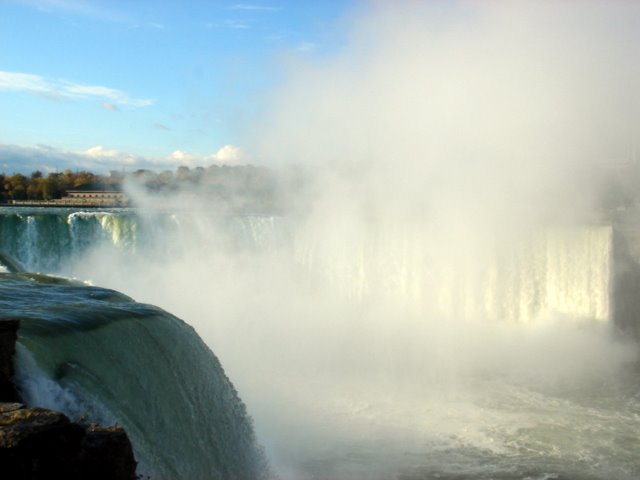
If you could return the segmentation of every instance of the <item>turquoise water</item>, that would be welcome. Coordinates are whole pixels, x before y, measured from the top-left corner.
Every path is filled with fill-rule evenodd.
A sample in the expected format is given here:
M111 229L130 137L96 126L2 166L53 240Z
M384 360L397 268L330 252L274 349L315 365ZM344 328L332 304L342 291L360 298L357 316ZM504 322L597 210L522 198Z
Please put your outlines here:
M138 473L160 478L261 478L267 476L267 464L256 441L251 420L243 404L216 357L187 324L159 308L138 303L120 293L60 278L41 275L0 273L0 310L4 316L20 319L17 381L20 392L29 404L63 410L77 421L115 423L124 426L132 442L139 465Z
M225 239L210 239L195 245L187 232L204 228L200 214L180 213L160 213L140 215L133 209L96 209L81 211L75 209L45 208L0 207L0 250L19 262L27 271L68 273L71 266L89 252L100 249L106 254L137 256L159 259L183 254L186 250L196 247L209 246L219 248L233 240L235 247L252 248L257 245L264 245L275 242L282 242L285 233L274 231L274 224L277 220L272 217L250 216L216 216L217 230L224 233Z

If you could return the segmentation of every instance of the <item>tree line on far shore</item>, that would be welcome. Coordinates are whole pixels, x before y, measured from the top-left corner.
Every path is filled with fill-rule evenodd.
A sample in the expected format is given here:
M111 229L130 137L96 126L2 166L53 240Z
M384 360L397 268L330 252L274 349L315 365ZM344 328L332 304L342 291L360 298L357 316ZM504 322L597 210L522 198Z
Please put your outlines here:
M30 176L26 176L20 173L15 173L12 175L0 174L0 199L4 201L15 200L48 200L60 198L69 190L77 189L87 185L96 184L113 184L113 181L108 177L99 176L87 171L72 172L71 170L67 170L61 173L55 172L50 173L45 177L41 171L34 171Z
M271 205L276 203L277 180L273 171L267 168L248 165L236 166L222 166L214 165L206 168L202 167L191 168L184 166L178 167L175 171L167 170L159 172L143 169L130 172L111 171L108 175L100 175L85 170L77 171L52 172L45 176L41 171L33 171L29 177L18 172L12 175L0 174L0 202L5 203L14 200L29 200L44 201L62 198L71 190L121 190L125 181L131 181L142 186L151 193L169 193L174 192L191 193L205 193L219 200L229 201L233 198L251 198L252 202L260 202Z
M304 192L313 182L308 180L313 177L308 171L298 165L284 172L250 165L214 165L207 167L194 167L179 166L176 170L156 171L141 169L129 172L113 171L106 175L97 174L84 170L47 173L46 177L41 171L34 171L29 176L19 173L11 175L0 173L0 204L18 200L46 201L62 198L71 190L122 190L125 183L130 182L143 187L150 194L159 194L157 198L172 202L172 195L182 194L193 195L210 202L218 207L236 210L269 211L279 211L313 197L313 190ZM613 166L605 166L598 170L599 183L595 208L607 212L640 207L640 160Z

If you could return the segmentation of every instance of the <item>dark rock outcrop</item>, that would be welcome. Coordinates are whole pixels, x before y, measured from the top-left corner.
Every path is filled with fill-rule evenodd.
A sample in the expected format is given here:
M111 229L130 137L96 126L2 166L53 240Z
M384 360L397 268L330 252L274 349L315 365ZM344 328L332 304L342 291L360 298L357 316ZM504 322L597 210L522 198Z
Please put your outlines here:
M17 333L19 326L19 320L13 319L0 319L0 401L16 402L19 398L12 380L14 372L13 359L15 352L15 346L17 338Z
M32 480L58 478L73 480L87 479L104 480L131 480L137 478L135 473L136 465L131 444L125 431L119 427L106 427L95 425L85 425L72 422L63 413L41 408L27 408L19 402L19 397L12 380L14 371L13 362L19 320L0 319L0 479Z
M135 479L135 462L130 443L123 429L116 427L104 427L80 425L72 422L62 413L40 408L25 408L20 403L4 404L0 408L0 469L3 478L20 479L42 479L49 478L82 479Z

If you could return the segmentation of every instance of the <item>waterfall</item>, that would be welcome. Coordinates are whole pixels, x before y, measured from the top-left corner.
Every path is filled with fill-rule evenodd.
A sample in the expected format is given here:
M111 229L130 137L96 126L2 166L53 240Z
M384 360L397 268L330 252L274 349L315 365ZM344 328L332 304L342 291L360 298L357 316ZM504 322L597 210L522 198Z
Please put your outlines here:
M552 227L520 236L517 241L501 242L499 238L481 239L476 243L471 239L457 245L427 230L370 225L355 235L335 235L336 228L307 231L296 240L295 254L298 261L344 295L360 302L383 301L429 318L471 321L485 320L530 323L541 317L562 316L569 318L609 321L611 308L609 299L612 271L612 228L608 226L577 226L564 228Z
M62 410L75 420L90 422L118 423L125 428L132 442L136 458L140 465L138 473L158 478L220 478L259 479L268 475L266 462L256 442L251 420L243 404L217 359L191 327L161 309L138 303L119 293L50 277L21 274L2 274L0 278L0 305L4 314L20 320L16 381L23 397L29 405Z
M339 215L317 215L310 219L267 216L218 216L199 211L143 214L131 211L88 212L59 211L33 212L0 209L0 250L47 268L122 290L140 300L158 305L187 320L218 355L256 423L257 432L281 478L391 478L401 476L453 478L544 478L547 474L571 478L637 478L637 444L625 441L624 432L637 430L637 371L626 367L635 360L638 346L617 341L611 334L614 317L635 293L630 282L624 296L619 296L622 261L619 232L606 225L549 226L501 232L446 223L451 229L416 222L340 219ZM20 339L19 370L22 391L34 402L51 402L81 418L116 420L130 430L136 453L149 472L160 477L203 478L202 472L230 472L242 465L264 465L247 414L217 361L188 326L162 310L133 302L112 291L22 275L0 300L2 308L28 319ZM37 241L20 243L32 215ZM637 316L631 308L625 318L635 326ZM212 423L193 426L209 415ZM37 249L28 255L23 245Z
M29 271L65 273L65 268L91 250L101 249L126 255L180 255L187 249L209 247L226 248L230 245L250 249L255 247L270 248L282 241L284 233L275 217L247 216L217 218L217 232L221 238L208 238L210 218L204 218L194 213L137 215L127 210L95 211L78 211L71 209L14 209L0 208L0 249L21 263Z
M128 232L126 227L130 224L129 217L123 214L117 215L106 212L77 212L59 209L48 210L40 209L0 209L0 248L17 260L29 271L39 271L46 272L59 271L62 265L69 260L100 244L110 244L117 248L132 241L132 232Z
M360 302L381 301L433 318L454 318L467 321L487 320L526 323L549 316L606 321L611 317L610 295L612 270L612 228L608 226L551 227L520 236L517 241L483 237L468 239L452 249L450 239L416 226L380 225L370 222L364 228L331 224L322 228L295 228L282 218L258 216L221 217L216 219L213 227L211 218L195 213L142 215L138 216L130 212L87 212L65 211L15 213L3 209L0 213L0 248L32 271L64 272L64 267L91 250L101 248L137 259L184 255L186 251L245 250L291 249L291 257L313 276L347 297Z

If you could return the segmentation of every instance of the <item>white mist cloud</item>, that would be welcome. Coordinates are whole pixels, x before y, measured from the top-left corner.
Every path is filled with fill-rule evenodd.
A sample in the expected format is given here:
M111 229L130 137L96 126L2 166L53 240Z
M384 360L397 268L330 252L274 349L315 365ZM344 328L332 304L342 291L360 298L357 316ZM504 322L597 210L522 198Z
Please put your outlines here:
M590 202L589 191L593 167L605 159L620 156L639 140L639 73L637 60L640 6L627 2L515 2L375 2L371 11L354 21L350 44L338 55L320 59L301 59L290 67L288 79L273 99L268 117L263 121L262 153L275 160L312 165L325 171L331 182L322 185L334 202L357 202L375 210L416 211L421 216L457 217L469 221L497 216L534 218L565 209L573 211Z

